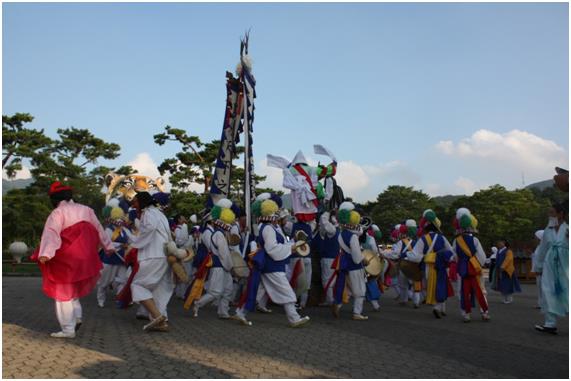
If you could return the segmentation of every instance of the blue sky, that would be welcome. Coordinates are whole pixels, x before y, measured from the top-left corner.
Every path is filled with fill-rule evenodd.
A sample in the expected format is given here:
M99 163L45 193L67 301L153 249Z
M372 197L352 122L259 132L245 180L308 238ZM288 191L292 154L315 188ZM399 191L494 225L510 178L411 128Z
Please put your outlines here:
M347 193L362 201L373 198L389 184L413 185L433 195L469 193L498 182L512 189L522 185L522 172L526 183L551 178L554 165L568 166L568 89L568 4L447 4L278 4L111 4L44 4L3 3L3 113L28 112L35 116L32 126L53 135L58 128L73 126L90 129L96 136L122 145L122 155L117 161L100 163L112 166L133 163L147 170L178 150L177 145L155 146L152 137L167 125L185 129L205 141L220 137L225 101L225 70L233 71L239 58L239 37L251 27L251 47L257 90L254 148L257 170L268 176L268 185L279 186L281 174L264 163L267 152L291 158L300 149L315 160L321 158L311 154L312 145L319 142L334 151L340 161L339 178Z

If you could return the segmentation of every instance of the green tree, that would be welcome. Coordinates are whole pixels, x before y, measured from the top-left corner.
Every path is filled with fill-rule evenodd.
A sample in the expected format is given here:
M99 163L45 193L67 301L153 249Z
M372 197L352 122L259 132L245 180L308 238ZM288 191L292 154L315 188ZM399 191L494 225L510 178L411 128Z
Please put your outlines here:
M378 195L377 199L374 206L367 205L371 210L370 215L373 220L379 227L385 237L389 236L395 224L400 223L407 219L415 219L417 222L424 210L435 207L429 195L419 190L416 190L412 187L408 187L396 185L391 185L385 191Z
M535 230L541 227L539 219L546 211L546 205L540 202L534 197L534 193L528 189L521 189L510 191L500 185L495 185L483 190L479 191L470 196L463 197L453 202L450 209L452 218L459 207L467 207L478 219L479 238L485 248L491 247L501 237L523 246L530 244L533 240L533 234Z
M26 189L9 191L3 198L3 231L5 242L9 243L16 239L22 239L29 244L36 244L40 237L46 217L52 209L47 193L50 183L56 180L64 181L74 188L74 199L93 208L96 212L100 212L104 205L104 197L101 191L102 177L110 168L96 165L100 158L113 159L119 156L120 146L114 143L108 143L97 137L87 130L74 128L58 129L58 139L44 139L38 134L32 135L36 140L33 144L34 150L32 151L29 143L27 148L22 147L28 143L17 141L25 134L22 124L33 119L29 114L18 114L13 117L3 117L3 135L6 128L12 135L8 134L11 140L6 146L3 141L3 150L6 155L3 159L7 166L12 166L13 170L17 170L18 158L29 158L32 166L31 171L34 182ZM119 171L132 171L131 167L120 167ZM89 166L95 166L89 171ZM14 132L21 132L20 136Z
M197 214L204 209L207 199L207 194L190 191L183 191L172 189L170 196L170 208L172 217L176 214L182 214L188 218L191 214Z
M182 146L182 151L176 153L174 158L167 158L159 165L158 169L161 174L170 173L169 179L173 187L183 190L188 190L192 182L204 185L204 193L208 193L210 183L219 149L219 141L215 141L208 143L203 143L198 136L190 136L184 130L173 128L167 125L164 132L153 136L156 144L163 145L168 141L179 142Z
M11 116L2 115L2 148L3 152L2 167L6 172L7 176L10 178L14 177L17 171L22 169L22 159L26 158L33 160L43 150L51 146L52 140L44 135L44 131L32 129L24 127L24 124L33 122L34 117L27 113L17 113Z
M99 138L95 137L89 130L71 127L57 130L59 139L53 141L51 146L41 151L32 161L34 167L31 171L36 183L40 186L45 186L55 180L64 180L68 181L73 179L82 180L93 180L88 177L87 168L88 165L96 165L99 158L110 159L114 159L118 157L120 153L120 145L113 143L108 143ZM96 174L99 172L97 169L92 173Z
M2 220L3 248L5 248L11 243L16 240L20 240L27 243L31 247L36 247L40 239L45 221L52 209L47 193L41 194L37 194L33 188L29 187L25 189L18 189L10 190L2 199Z

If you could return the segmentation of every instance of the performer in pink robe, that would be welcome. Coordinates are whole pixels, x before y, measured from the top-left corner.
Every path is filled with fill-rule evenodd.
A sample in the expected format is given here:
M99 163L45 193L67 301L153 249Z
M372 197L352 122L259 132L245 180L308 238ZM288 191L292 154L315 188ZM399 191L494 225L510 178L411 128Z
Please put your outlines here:
M32 256L32 260L38 261L43 277L43 290L46 295L55 300L57 317L62 331L50 334L54 338L74 338L76 329L81 325L82 311L79 299L89 294L97 284L102 266L98 254L99 245L102 244L107 255L111 255L115 251L111 241L91 208L74 202L72 198L72 188L64 185L59 182L53 182L48 193L54 209L48 217L44 227L39 247Z

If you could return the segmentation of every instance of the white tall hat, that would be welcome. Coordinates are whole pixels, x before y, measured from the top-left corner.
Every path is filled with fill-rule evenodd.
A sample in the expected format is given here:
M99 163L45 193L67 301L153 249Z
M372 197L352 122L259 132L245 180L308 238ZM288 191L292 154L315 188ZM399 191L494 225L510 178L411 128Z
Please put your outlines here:
M292 165L301 164L307 164L307 161L304 155L300 149L297 154L295 156L292 161Z

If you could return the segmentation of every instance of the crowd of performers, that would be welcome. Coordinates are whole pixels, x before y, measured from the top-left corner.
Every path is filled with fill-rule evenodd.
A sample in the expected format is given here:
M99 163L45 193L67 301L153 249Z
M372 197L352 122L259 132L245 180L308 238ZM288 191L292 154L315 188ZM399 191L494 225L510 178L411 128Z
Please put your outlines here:
M255 222L252 235L246 232L245 214L232 200L220 199L209 209L190 217L190 225L184 216L178 215L169 223L168 197L162 193L138 192L132 201L112 199L103 210L105 222L101 225L92 209L74 202L71 188L56 181L48 191L54 207L46 223L39 247L34 256L43 271L43 291L56 301L56 312L61 328L53 337L73 338L82 321L81 298L97 288L97 302L102 308L109 299L121 309L135 304L136 318L145 320L144 331L168 331L168 304L183 308L195 317L199 317L201 309L210 304L216 305L218 318L237 321L248 326L252 325L252 312L271 313L273 305L282 305L290 327L303 327L311 320L305 315L312 281L312 261L319 261L323 294L319 304L329 306L335 319L339 317L341 307L352 301L352 320L368 321L363 309L366 300L374 311L380 311L380 297L390 286L396 291L398 302L405 306L410 299L414 308L430 304L434 318L441 319L447 315L447 299L455 294L459 296L463 322L470 322L475 308L485 322L491 321L482 268L491 261L490 281L493 289L502 294L504 303L512 303L512 293L520 291L514 264L514 255L506 240L500 240L492 258L488 258L476 235L478 222L473 213L465 208L458 209L453 222L456 234L451 243L441 232L441 222L433 210L427 210L396 225L391 234L392 248L380 249L381 230L368 218L361 216L352 202L340 200L333 208L323 207L335 192L335 182L329 183L336 170L336 163L311 167L300 152L284 169L284 186L291 190L293 213L283 207L280 195L265 193L258 196L251 207ZM546 321L534 328L543 332L556 333L556 318L568 314L568 242L567 207L562 203L551 210L549 222L534 253L534 270L541 275L540 304ZM325 179L325 186L318 189L319 179Z

